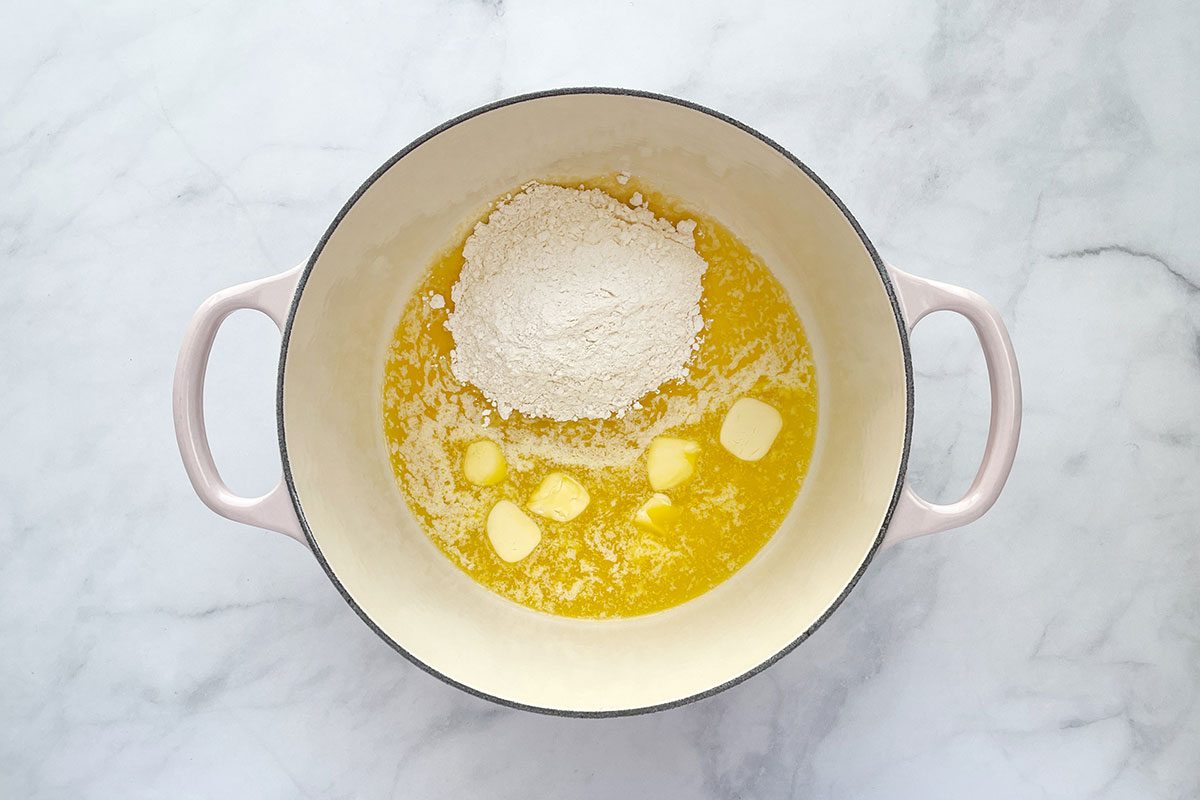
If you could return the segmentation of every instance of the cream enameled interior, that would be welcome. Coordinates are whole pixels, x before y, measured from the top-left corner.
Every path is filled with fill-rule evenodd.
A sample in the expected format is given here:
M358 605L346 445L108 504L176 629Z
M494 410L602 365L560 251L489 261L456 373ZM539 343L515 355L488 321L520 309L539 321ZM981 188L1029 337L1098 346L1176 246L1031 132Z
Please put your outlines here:
M284 374L284 427L291 472L304 516L321 553L346 591L379 628L414 657L457 682L502 699L540 707L588 712L631 709L671 702L721 685L771 658L815 623L841 595L867 556L888 509L901 465L906 413L904 362L894 312L867 249L833 202L794 164L754 136L702 112L657 99L609 94L575 94L526 100L475 116L436 135L399 160L362 195L332 234L308 278L294 319ZM585 176L623 169L717 217L764 257L793 296L814 346L822 401L817 452L803 491L787 522L758 556L734 577L699 599L657 615L618 621L584 621L548 616L511 604L474 583L441 555L411 517L396 486L384 449L380 391L383 357L402 304L432 256L455 240L494 197L527 180Z

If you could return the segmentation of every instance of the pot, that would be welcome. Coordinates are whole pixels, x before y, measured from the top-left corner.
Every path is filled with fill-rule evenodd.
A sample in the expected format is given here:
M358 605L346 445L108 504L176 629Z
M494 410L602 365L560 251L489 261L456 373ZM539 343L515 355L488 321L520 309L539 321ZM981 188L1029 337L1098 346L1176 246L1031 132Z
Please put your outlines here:
M229 519L286 534L309 547L345 600L376 633L421 668L471 693L508 705L559 714L608 716L667 708L721 691L771 664L804 640L847 596L880 546L970 523L992 507L1011 469L1020 427L1020 386L1013 347L997 310L973 292L910 275L885 263L844 204L811 170L769 138L717 112L674 98L624 90L572 89L519 96L464 114L416 140L370 176L336 216L307 262L280 274L223 290L202 303L186 333L175 376L174 417L183 462L197 494L212 510ZM395 483L382 430L381 389L385 353L403 305L432 258L487 209L489 201L527 180L608 173L622 169L703 209L739 235L768 264L788 291L808 332L821 389L817 441L804 487L780 530L746 566L708 593L675 608L638 618L587 620L551 616L514 604L475 583L440 552L411 515ZM935 310L953 310L971 321L984 351L991 390L991 422L982 463L966 496L945 506L922 500L905 481L914 405L909 334L922 317ZM267 314L282 330L276 403L283 479L263 498L239 498L223 484L205 438L202 385L212 344L222 319L245 307Z

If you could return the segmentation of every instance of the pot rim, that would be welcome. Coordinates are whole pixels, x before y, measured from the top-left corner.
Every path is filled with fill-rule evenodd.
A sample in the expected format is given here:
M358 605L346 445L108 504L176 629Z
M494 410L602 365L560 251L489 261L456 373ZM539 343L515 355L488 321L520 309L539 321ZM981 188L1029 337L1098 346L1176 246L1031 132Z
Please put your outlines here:
M656 92L609 87L568 87L520 94L485 104L446 121L412 141L373 172L346 201L320 239L302 271L290 305L283 333L277 376L277 430L284 479L293 506L307 542L327 576L350 607L383 640L418 668L447 684L472 695L506 707L560 717L603 718L634 716L681 707L720 693L760 673L793 651L837 610L862 577L881 545L900 497L910 455L914 410L914 384L908 333L894 285L878 252L853 214L825 182L791 152L761 132L729 116L697 103ZM377 180L401 159L438 134L488 112L527 101L570 95L606 95L627 96L669 103L709 115L735 127L761 141L796 166L826 194L852 226L873 261L892 308L903 355L906 389L905 433L899 469L890 503L874 542L852 578L821 616L793 641L755 667L710 689L660 704L624 709L586 711L536 706L495 696L455 680L414 656L379 627L353 599L330 566L308 524L292 476L284 426L284 375L293 323L307 280L333 233L360 198Z

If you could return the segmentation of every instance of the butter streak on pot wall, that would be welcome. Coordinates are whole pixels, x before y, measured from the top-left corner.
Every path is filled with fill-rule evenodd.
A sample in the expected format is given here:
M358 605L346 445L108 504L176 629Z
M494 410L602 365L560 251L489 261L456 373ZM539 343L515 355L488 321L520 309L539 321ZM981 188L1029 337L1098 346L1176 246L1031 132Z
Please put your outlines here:
M811 458L817 423L817 383L804 330L782 287L764 264L721 224L634 180L614 175L582 182L627 203L632 198L673 224L695 220L695 251L707 262L700 310L707 323L685 378L649 394L621 418L550 421L513 413L506 420L489 417L490 404L476 388L455 379L449 362L454 343L444 324L450 309L444 303L463 266L461 241L437 258L402 314L387 361L384 385L384 424L397 481L411 509L446 556L479 583L516 602L547 613L596 618L644 614L674 606L713 588L743 565L770 539L794 502ZM524 558L511 562L498 555L486 532L489 513L503 500L524 509L551 473L565 473L587 490L589 501L579 515L565 521L536 516L541 537ZM759 461L745 461L721 446L721 428L737 399L751 397L779 411L782 426ZM655 490L647 473L647 451L657 437L696 443L694 472L669 489ZM497 444L507 465L503 479L489 486L470 482L462 469L469 447L483 440Z

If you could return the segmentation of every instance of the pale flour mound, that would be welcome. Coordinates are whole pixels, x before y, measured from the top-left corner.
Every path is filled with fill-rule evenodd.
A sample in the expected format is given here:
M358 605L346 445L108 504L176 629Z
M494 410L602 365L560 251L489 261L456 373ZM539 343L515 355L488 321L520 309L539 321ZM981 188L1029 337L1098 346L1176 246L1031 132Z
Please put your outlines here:
M478 224L464 246L464 267L451 293L453 307L446 324L455 341L450 363L455 378L478 387L505 419L515 409L528 416L565 420L622 415L640 398L669 381L684 377L703 324L699 306L706 263L694 250L694 222L681 222L677 229L645 208L629 208L603 192L533 183L495 209L486 221Z

